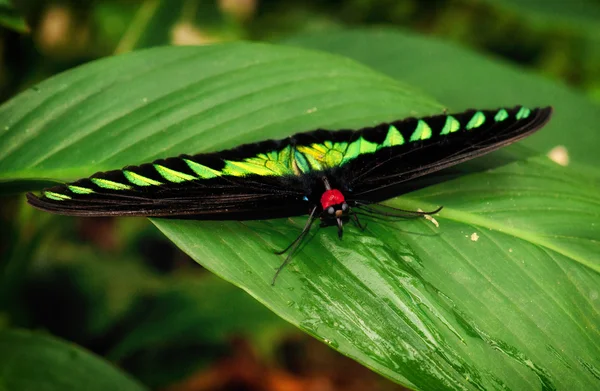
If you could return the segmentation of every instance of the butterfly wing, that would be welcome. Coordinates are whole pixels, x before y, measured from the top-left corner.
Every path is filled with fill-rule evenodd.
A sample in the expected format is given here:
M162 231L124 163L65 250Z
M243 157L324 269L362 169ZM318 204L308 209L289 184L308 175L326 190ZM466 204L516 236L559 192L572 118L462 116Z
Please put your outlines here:
M236 151L230 150L224 154L208 154L170 158L139 166L130 166L120 170L98 173L89 178L43 190L40 197L28 192L27 197L30 204L42 210L60 214L80 216L141 216L188 217L200 219L234 219L238 220L281 217L306 214L309 207L303 197L302 181L292 175L278 175L261 168L260 164L242 166L232 166L228 168L222 156L236 156ZM234 175L222 175L224 171Z
M517 107L512 109L469 111L452 115L441 115L418 119L409 119L365 130L361 137L366 140L371 140L381 146L387 143L387 147L379 149L371 155L362 154L341 167L341 174L350 191L348 199L372 202L378 202L404 193L412 189L412 181L418 178L485 154L524 138L541 128L551 118L552 107L532 109ZM389 142L390 138L396 141Z

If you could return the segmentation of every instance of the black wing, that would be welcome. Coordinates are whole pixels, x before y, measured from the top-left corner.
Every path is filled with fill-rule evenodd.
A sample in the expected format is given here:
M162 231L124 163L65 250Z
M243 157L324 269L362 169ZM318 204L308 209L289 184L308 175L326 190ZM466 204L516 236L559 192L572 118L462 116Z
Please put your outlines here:
M180 157L158 160L150 164L126 167L122 170L97 173L89 178L43 190L40 197L28 192L27 197L30 204L37 208L54 213L78 216L152 216L228 220L262 219L308 214L309 206L304 198L303 183L295 176L264 176L253 174L242 176L215 176L208 178L199 178L198 173L192 170L185 160L196 162L194 157L184 155ZM210 155L197 155L210 157L214 157Z
M551 119L552 107L529 109L521 107L510 109L488 110L470 110L459 114L434 116L420 119L409 119L391 124L402 134L405 141L402 145L381 149L370 155L361 155L342 166L340 174L351 191L347 198L353 200L378 202L404 193L413 189L411 184L415 179L488 153L524 138L543 127ZM389 124L363 131L363 138L380 142L389 129ZM410 141L420 129L423 139Z

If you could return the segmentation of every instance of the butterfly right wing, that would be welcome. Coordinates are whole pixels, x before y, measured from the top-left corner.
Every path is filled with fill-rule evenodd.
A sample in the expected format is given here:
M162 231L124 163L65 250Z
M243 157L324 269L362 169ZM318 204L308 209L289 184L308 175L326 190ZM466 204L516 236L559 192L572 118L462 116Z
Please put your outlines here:
M386 135L371 136L385 139L391 145L379 149L370 156L360 155L343 166L340 175L344 176L351 193L348 197L353 199L371 202L378 202L404 193L411 190L411 183L416 179L485 154L522 139L537 131L549 121L553 109L549 107L532 109L518 107L511 109L487 110L473 110L451 115L441 115L418 119L410 119L393 123L371 130L385 133ZM396 139L394 144L390 139Z

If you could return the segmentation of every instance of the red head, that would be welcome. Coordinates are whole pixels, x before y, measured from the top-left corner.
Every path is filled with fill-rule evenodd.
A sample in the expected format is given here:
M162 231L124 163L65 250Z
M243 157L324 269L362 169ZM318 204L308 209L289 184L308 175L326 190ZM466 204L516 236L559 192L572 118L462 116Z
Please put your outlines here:
M349 208L342 193L336 189L327 189L323 194L321 198L321 203L323 210L322 219L331 218L335 218L337 222L338 228L338 234L341 239L342 235L343 229L342 217L345 215L343 214L348 212Z
M343 195L339 190L335 189L326 190L321 197L321 201L322 207L324 211L328 209L331 205L332 206L345 203L345 199Z

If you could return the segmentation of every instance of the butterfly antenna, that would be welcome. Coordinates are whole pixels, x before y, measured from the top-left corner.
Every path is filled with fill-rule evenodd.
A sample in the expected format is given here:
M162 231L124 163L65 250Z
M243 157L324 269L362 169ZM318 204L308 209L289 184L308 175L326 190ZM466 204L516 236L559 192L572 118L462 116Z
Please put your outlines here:
M314 215L316 211L317 207L314 207L309 216L309 218L305 226L301 232L296 238L295 240L290 243L287 247L282 250L273 252L277 255L281 255L285 253L293 247L297 242L301 240L304 235L306 230L310 229L311 224L314 220Z
M270 285L274 286L277 278L280 273L289 262L290 262L293 255L305 236L308 234L312 225L316 219L314 215L317 209L316 205L311 212L306 224L302 231L296 239L285 249L281 252L278 252L279 255L284 253L291 249L290 253L288 255L282 264L278 267Z
M412 216L420 216L431 215L437 213L443 209L443 205L431 211L424 211L418 210L416 211L412 210L408 210L397 208L382 204L368 204L356 201L356 204L359 208L371 213L377 214L385 216L400 217L409 217L405 214ZM404 213L405 215L391 213L381 211L374 208L369 205L373 205L387 209L397 212Z

